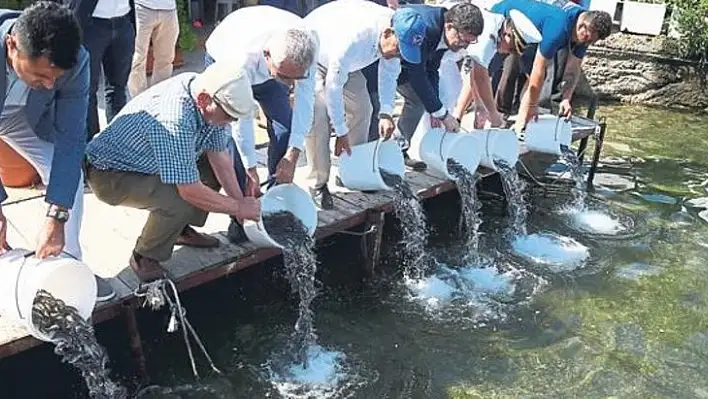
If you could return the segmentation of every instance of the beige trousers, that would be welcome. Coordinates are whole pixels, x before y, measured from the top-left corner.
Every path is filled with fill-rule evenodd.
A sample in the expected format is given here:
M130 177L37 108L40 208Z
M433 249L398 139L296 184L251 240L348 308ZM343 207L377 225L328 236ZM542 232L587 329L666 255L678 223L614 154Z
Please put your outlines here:
M175 47L179 33L177 10L154 10L136 4L135 8L136 22L136 28L135 47L128 84L128 88L132 98L136 96L148 87L146 72L146 63L151 41L153 60L151 86L172 76L173 62L175 54Z
M324 97L326 69L320 66L317 73L316 82L316 95L313 125L310 132L305 138L305 148L308 165L308 178L313 188L322 188L328 181L330 176L331 160L330 140L331 134L330 119L327 112ZM366 79L361 71L351 72L343 90L345 114L349 140L351 146L367 142L370 123L373 110L366 84Z

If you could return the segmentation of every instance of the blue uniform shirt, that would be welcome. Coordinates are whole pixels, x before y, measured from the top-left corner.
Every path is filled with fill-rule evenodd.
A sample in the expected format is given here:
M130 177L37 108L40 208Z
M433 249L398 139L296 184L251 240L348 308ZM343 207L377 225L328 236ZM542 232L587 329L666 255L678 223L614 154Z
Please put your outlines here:
M548 59L554 58L558 50L570 47L573 32L577 19L584 10L581 6L572 5L562 8L535 0L503 0L492 7L491 11L509 17L509 10L516 9L529 18L543 36L538 49L544 57ZM584 57L588 47L576 45L571 47L571 51L578 58Z
M163 183L176 185L194 183L200 180L197 162L200 155L206 151L216 152L226 150L230 137L227 127L208 124L199 112L190 91L190 85L196 73L183 73L162 82L148 89L130 101L102 132L89 143L86 151L88 160L95 168L102 170L109 169L153 175L159 175Z

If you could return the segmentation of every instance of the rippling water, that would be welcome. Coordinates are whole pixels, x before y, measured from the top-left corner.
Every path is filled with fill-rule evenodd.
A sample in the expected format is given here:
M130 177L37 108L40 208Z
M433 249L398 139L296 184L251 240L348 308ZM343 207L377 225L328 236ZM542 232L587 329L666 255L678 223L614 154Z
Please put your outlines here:
M701 218L704 208L686 200L708 196L705 186L708 179L708 120L705 116L631 107L602 107L599 113L608 116L607 153L596 179L596 189L586 194L587 213L579 225L573 215L558 211L572 198L567 185L550 194L530 186L526 193L528 234L537 238L528 248L551 251L542 241L564 237L565 246L575 249L560 255L583 254L581 263L543 262L516 254L505 236L505 208L482 193L481 264L466 263L464 242L457 233L461 209L456 193L425 204L430 236L426 251L440 263L413 291L400 278L402 256L394 250L402 235L387 222L384 261L374 278L365 278L357 237L341 236L319 248L321 293L312 304L324 365L312 369L336 372L310 375L317 386L316 397L393 398L699 398L708 396L708 223ZM164 334L164 321L152 314L140 319L152 380L154 398L281 398L286 387L273 386L266 367L271 354L288 342L298 311L297 297L291 294L279 259L183 294L192 321L226 375L194 382L180 338ZM0 398L81 397L82 382L72 375L46 371L54 356L37 352L0 361ZM99 341L107 346L115 374L132 375L125 338L98 326ZM29 383L28 368L47 376L42 385Z

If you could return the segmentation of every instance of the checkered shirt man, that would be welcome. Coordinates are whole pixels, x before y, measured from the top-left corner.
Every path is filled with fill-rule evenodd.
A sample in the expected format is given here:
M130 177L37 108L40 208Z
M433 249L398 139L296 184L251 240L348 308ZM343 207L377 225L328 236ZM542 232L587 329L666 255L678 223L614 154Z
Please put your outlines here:
M174 78L164 81L138 96L126 105L106 129L94 138L87 147L87 159L97 169L141 173L149 175L159 175L163 183L176 185L193 183L201 180L197 165L197 159L205 151L222 151L227 149L230 133L227 126L217 126L207 123L198 110L190 91L190 85L197 73L184 73Z

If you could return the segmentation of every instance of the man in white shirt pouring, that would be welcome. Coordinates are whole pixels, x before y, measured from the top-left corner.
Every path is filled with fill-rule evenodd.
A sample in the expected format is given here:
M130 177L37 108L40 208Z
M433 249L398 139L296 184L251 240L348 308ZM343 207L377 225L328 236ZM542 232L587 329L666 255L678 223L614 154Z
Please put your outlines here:
M475 128L483 128L487 121L493 127L501 127L504 123L503 117L497 108L489 71L491 61L497 53L502 54L521 54L528 45L539 43L542 38L541 34L531 21L523 14L516 10L511 10L507 19L502 15L482 10L484 21L484 30L478 42L468 46L466 50L466 65L463 69L463 73L468 74L463 85L453 114L458 120L462 118L473 101L475 105Z
M331 170L330 141L331 124L337 137L335 143L335 155L339 157L343 153L351 154L351 147L368 141L369 126L373 110L367 89L366 79L361 70L378 61L378 87L380 110L378 116L378 131L380 138L389 139L394 131L393 113L397 79L401 69L399 57L403 57L409 63L421 62L421 43L427 26L418 14L406 11L395 11L369 1L359 0L339 0L319 7L305 18L308 28L314 30L320 39L316 85L315 115L312 130L305 140L310 179L314 181L310 191L322 209L333 209L333 201L327 185Z
M215 61L241 62L251 81L254 98L260 105L267 119L267 129L269 137L268 164L268 185L292 182L298 158L304 146L304 137L312 127L315 92L316 57L318 46L317 36L304 26L304 20L293 13L269 6L252 6L236 10L227 16L215 29L206 42L205 62L207 66ZM240 157L234 156L234 166L238 175L245 169L247 180L244 188L246 196L259 196L260 184L256 169L258 158L255 150L254 117L240 119L231 125L233 137ZM233 218L227 235L232 242L240 242L246 239L241 226ZM289 100L289 88L294 85L295 105L291 108Z

